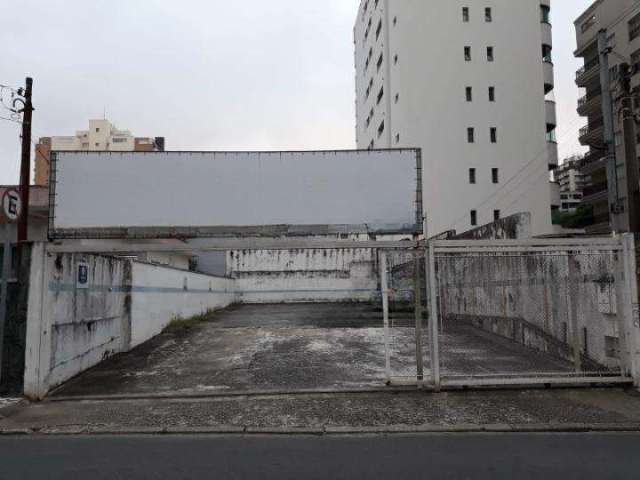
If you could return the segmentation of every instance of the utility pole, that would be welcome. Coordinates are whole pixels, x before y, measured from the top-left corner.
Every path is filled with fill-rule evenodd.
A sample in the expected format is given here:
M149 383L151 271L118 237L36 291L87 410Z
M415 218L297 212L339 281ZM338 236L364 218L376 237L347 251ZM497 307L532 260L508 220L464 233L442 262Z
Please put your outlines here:
M619 99L620 107L618 110L622 123L624 143L626 175L626 194L627 202L626 211L628 216L629 232L640 233L640 182L639 184L640 171L638 163L637 153L635 120L631 87L632 67L627 63L620 64L620 95Z
M23 115L22 126L22 146L20 176L20 193L23 212L18 224L18 243L27 242L28 236L29 199L30 193L30 176L31 164L30 160L32 128L32 114L33 110L32 99L32 89L33 81L31 77L26 77L26 87L24 93L24 105L22 111Z
M615 147L614 117L613 114L613 103L611 93L611 81L609 67L609 49L606 29L601 29L598 34L598 45L600 68L600 80L602 92L602 107L604 127L604 136L605 156L607 160L607 177L609 204L609 209L611 229L615 232L621 231L620 216L622 210L619 200L617 168L617 163Z

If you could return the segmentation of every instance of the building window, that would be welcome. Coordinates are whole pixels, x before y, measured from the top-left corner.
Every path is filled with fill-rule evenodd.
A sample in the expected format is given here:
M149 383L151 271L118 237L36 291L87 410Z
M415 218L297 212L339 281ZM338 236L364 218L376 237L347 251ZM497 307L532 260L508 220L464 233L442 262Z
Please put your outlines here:
M469 171L469 183L472 184L476 184L476 169L474 168L470 168Z
M638 14L632 18L628 23L629 33L629 41L631 41L640 36L640 14Z
M491 102L495 102L495 87L491 86L488 91L489 93L489 101Z
M385 124L384 119L379 126L378 129L377 134L378 132L378 139L383 133L385 128Z
M487 23L491 23L492 21L492 10L490 7L486 7L488 8L485 8L485 20Z
M543 44L542 47L542 57L544 62L552 63L552 47L549 45Z
M396 140L396 144L399 144L400 140L400 135L398 132L396 135L395 142Z
M497 143L497 128L495 127L491 127L490 130L490 139L491 143Z
M400 94L396 93L395 98L395 103L397 104L399 101L399 95Z
M398 56L396 53L394 56L394 64L397 64L398 62Z
M370 150L374 149L375 143L373 139L372 139L368 147L369 151Z
M99 147L100 145L100 143L95 143L95 147Z
M493 184L499 184L499 169L497 168L492 168L492 180Z
M100 128L96 127L98 128L95 129L97 134L98 133L100 132Z
M462 10L462 14L463 22L468 23L470 19L469 7L463 7Z
M477 226L478 222L477 221L477 211L475 210L471 210L470 215L470 222L471 226Z
M541 5L541 22L544 23L551 23L550 20L550 7L545 5Z
M494 210L494 221L496 221L500 220L501 216L501 211L499 210Z
M465 46L464 49L464 57L467 62L471 61L471 47L469 46Z
M377 62L377 71L379 71L382 65L383 61L383 54L381 53Z
M394 28L397 24L397 17L398 16L394 17L393 22L393 23Z
M467 135L468 143L474 143L475 141L475 131L473 127L469 127L467 130Z
M113 138L113 143L124 143L128 140L125 138Z
M376 29L376 39L377 41L379 37L382 29L382 20L380 20L378 25Z
M377 104L379 105L383 98L384 94L384 87L381 87L381 88L378 94L377 99Z
M472 87L468 86L467 88L466 86L466 100L467 102L471 102L472 100Z
M489 62L493 62L494 60L494 48L492 47L487 47L487 59Z

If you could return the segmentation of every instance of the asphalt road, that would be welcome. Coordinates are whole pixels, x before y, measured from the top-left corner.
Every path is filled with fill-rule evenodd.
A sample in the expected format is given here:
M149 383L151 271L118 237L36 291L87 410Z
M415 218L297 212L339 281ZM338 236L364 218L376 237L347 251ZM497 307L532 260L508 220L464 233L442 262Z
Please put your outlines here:
M501 435L458 434L440 435L340 437L265 436L257 437L177 436L63 437L0 437L0 479L7 479L168 479L249 479L348 479L361 478L369 480L398 478L405 479L546 479L579 480L598 479L636 479L640 471L640 434L507 434Z

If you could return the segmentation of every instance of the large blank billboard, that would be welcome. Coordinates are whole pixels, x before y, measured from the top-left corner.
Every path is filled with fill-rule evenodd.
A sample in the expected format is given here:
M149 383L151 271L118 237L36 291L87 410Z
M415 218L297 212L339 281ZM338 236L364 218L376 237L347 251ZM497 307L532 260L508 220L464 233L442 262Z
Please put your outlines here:
M267 236L365 232L378 233L421 232L421 163L419 150L400 150L296 152L57 152L52 154L50 238L135 238L208 237L242 235L263 235Z

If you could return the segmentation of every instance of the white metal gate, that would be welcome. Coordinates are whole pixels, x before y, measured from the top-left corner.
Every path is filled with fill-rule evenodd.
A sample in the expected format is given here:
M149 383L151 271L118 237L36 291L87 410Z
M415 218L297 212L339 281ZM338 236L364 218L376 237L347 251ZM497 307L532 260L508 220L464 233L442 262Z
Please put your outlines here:
M387 345L387 378L393 383L406 382L410 378L420 384L441 387L553 384L612 384L629 383L638 378L640 340L634 242L631 235L616 238L531 240L527 241L432 241L424 251L428 298L423 303L422 284L417 276L415 284L416 321L414 326L394 326L389 311L389 297L396 294L383 273L382 283ZM408 373L406 355L415 355L415 362ZM382 272L392 271L383 264L391 254L381 255ZM426 303L429 321L422 320L420 314ZM407 333L414 335L414 348L408 348ZM394 363L406 365L402 372L394 368Z

